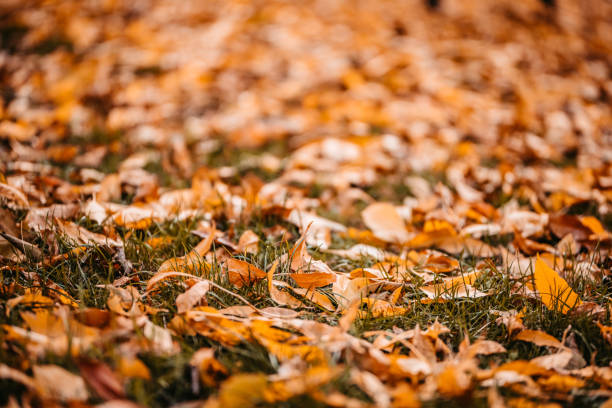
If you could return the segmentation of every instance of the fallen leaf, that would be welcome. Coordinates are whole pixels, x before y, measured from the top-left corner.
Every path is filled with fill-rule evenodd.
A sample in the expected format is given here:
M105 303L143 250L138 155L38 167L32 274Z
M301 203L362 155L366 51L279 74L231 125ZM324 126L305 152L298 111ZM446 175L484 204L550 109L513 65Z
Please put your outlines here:
M542 331L536 330L523 330L514 337L514 340L520 340L533 343L539 346L553 347L558 348L564 348L561 342L554 337Z
M126 378L141 378L147 380L151 379L150 371L146 365L139 359L135 357L122 356L119 361L117 369L120 375Z
M455 398L466 394L470 389L472 385L471 376L459 366L454 364L448 364L437 377L437 389L442 395L448 398Z
M183 293L176 297L177 313L183 313L191 309L198 303L204 299L211 287L209 281L205 280L196 283Z
M30 206L29 202L26 196L23 192L16 188L7 184L0 182L0 198L10 206L16 209L28 209Z
M228 274L229 282L238 287L241 287L245 285L251 284L266 277L266 273L255 266L247 262L233 258L228 258L224 264Z
M603 325L599 322L595 322L599 328L602 336L612 347L612 327Z
M580 305L581 301L577 294L572 290L564 279L562 278L539 257L536 260L534 273L533 274L535 286L540 295L542 303L550 310L556 310L566 314L574 307Z
M106 400L119 399L117 398L125 397L125 393L123 389L123 384L109 366L103 363L95 361L82 360L77 363L81 374L86 383L95 391L98 396Z
M312 272L308 273L290 273L291 278L295 280L296 284L300 287L308 289L316 288L326 286L332 283L336 280L336 276L334 273L318 272Z
M238 374L231 377L222 383L220 387L219 394L214 405L209 402L204 406L208 408L212 406L217 406L221 408L249 408L254 407L264 401L264 397L268 382L265 374Z
M500 353L504 353L508 350L497 342L490 340L477 340L476 342L467 347L467 351L468 355L472 356L479 355L487 355Z
M0 378L6 380L11 380L19 383L25 386L30 389L35 389L36 385L35 381L30 377L23 373L23 372L16 369L8 366L4 364L0 363Z
M55 365L37 365L33 367L34 380L37 389L44 398L63 402L78 401L84 401L89 398L89 394L85 382L83 378L64 369Z
M270 269L267 273L268 290L272 299L275 302L280 305L289 305L290 307L297 308L303 306L303 303L287 292L282 290L278 289L278 287L288 286L282 282L278 282L273 280L273 275L275 272L279 261L277 259L273 264Z
M557 353L542 356L531 359L530 362L550 370L561 370L582 368L586 364L582 358L574 352L568 350L564 350Z
M254 232L250 230L246 230L240 237L237 248L237 251L241 253L249 253L253 254L257 252L259 244L259 238Z
M215 386L220 378L225 377L228 373L227 369L214 357L214 350L210 348L201 348L194 353L191 358L189 363L192 367L196 368L199 376L199 378L203 385L207 387L211 387Z
M58 227L58 231L65 235L76 242L82 244L88 244L93 242L94 244L115 247L123 247L123 242L108 237L104 235L92 232L74 223L61 220L56 218L54 221Z
M393 205L388 203L373 203L363 210L361 214L365 224L374 233L375 237L387 242L398 243L403 243L409 240L410 235L405 226L404 222Z

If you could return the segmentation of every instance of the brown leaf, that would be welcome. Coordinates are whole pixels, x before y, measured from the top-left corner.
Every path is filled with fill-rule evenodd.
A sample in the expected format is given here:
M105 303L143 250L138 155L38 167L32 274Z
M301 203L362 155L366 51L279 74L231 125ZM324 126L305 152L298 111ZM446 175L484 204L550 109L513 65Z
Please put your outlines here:
M122 383L108 365L97 361L91 361L83 360L77 363L82 376L87 383L96 393L100 397L106 400L112 400L126 396L125 395Z
M467 353L472 356L479 355L487 355L501 353L505 353L507 349L497 342L489 340L478 340L469 346L468 345Z
M562 238L568 234L571 234L576 240L581 241L588 240L592 232L589 228L583 225L583 224L577 216L567 215L554 215L550 217L549 225L551 230L558 238Z
M55 218L55 222L60 232L68 237L78 243L87 244L92 242L98 245L101 245L115 247L119 247L123 246L123 243L119 241L98 233L94 233L74 223Z
M9 206L15 209L27 209L31 206L26 196L23 192L16 188L7 184L0 182L0 198Z
M191 358L189 364L197 369L198 375L204 386L209 387L215 386L218 382L219 378L224 377L228 374L227 370L214 356L214 349L208 348L201 348L194 353Z

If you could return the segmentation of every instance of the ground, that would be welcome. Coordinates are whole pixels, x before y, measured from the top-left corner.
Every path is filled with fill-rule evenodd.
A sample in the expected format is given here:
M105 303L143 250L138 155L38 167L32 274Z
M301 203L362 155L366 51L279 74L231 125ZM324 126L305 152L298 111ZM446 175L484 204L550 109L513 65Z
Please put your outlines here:
M6 1L0 7L0 399L6 406L227 407L612 406L611 238L612 164L612 6L606 1L312 1L132 1Z

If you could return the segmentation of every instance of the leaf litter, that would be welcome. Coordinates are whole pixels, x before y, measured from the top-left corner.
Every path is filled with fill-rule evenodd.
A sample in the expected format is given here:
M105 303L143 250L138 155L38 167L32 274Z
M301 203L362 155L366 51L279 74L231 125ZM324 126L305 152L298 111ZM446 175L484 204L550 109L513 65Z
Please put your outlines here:
M450 2L254 2L51 2L10 0L2 4L0 67L0 271L2 275L0 333L0 396L6 406L155 406L252 407L256 406L409 407L452 402L493 407L612 405L611 245L612 241L611 47L612 8L606 1Z

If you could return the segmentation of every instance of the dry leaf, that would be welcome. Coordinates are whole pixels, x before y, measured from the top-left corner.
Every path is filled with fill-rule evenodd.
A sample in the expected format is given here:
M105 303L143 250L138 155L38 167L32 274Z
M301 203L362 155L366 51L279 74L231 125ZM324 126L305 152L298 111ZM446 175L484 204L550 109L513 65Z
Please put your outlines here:
M254 232L250 230L246 230L240 237L238 244L237 251L241 253L249 253L253 254L257 252L259 244L259 238Z
M362 211L362 217L367 227L372 230L375 236L383 241L395 243L402 243L407 242L410 236L405 226L404 222L393 205L388 203L375 203L370 205Z
M320 272L311 272L309 273L290 273L291 278L295 280L296 284L300 287L307 289L311 289L326 286L336 281L336 274L332 273Z
M179 313L183 313L191 309L198 303L204 299L211 287L209 281L205 280L206 281L200 281L196 283L183 293L176 298L177 312Z
M537 330L523 330L514 337L515 340L520 340L533 343L539 346L553 347L558 348L564 348L561 342L554 337L544 332Z
M271 297L277 304L282 305L289 305L290 307L297 308L303 306L303 303L297 299L287 292L281 290L277 287L283 287L287 285L282 282L276 281L273 280L273 275L275 272L279 261L277 259L271 267L267 274L268 289Z
M266 277L266 273L248 262L229 257L224 264L228 274L229 282L238 287L241 287L245 285L251 284Z
M98 396L106 400L118 399L125 396L122 383L112 370L105 364L100 362L83 360L77 363L81 374L87 383L95 392Z
M57 400L61 402L80 401L84 401L89 398L89 394L83 378L55 365L38 365L33 367L33 374L36 387L43 397L47 399Z
M126 378L141 378L147 380L151 379L151 374L148 368L142 361L135 357L126 357L124 356L120 358L119 363L117 368L120 375Z
M540 295L542 302L548 309L560 311L565 314L574 307L580 305L581 301L577 294L572 290L564 279L562 278L538 256L535 265L535 269L533 275L536 288Z
M219 378L227 375L228 373L226 369L214 356L214 350L210 348L201 348L193 354L190 360L190 365L198 370L199 377L204 386L211 387L216 385Z

